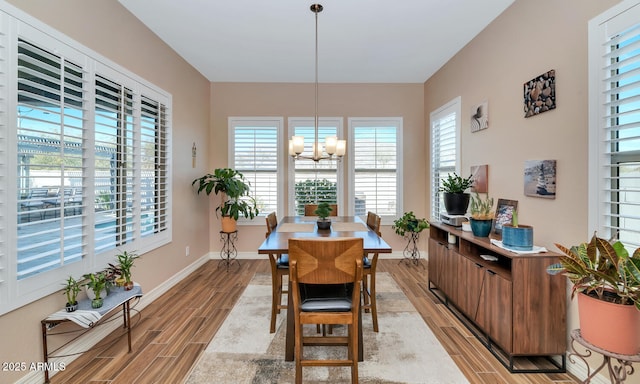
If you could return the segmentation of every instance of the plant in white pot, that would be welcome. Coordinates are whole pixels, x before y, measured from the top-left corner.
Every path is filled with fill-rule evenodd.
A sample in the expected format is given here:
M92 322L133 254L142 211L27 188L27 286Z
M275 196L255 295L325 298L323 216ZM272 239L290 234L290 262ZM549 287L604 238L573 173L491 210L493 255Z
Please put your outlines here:
M494 199L488 196L484 199L481 198L477 192L471 197L470 214L470 225L474 236L481 237L488 237L491 230L494 216L493 205Z
M198 193L203 191L208 195L213 191L216 195L221 194L221 201L216 210L216 214L222 214L222 231L227 232L234 232L236 229L236 222L241 215L247 218L252 219L259 214L255 200L249 195L250 189L250 184L241 172L230 168L219 168L214 170L214 174L207 174L193 181L192 185L198 184Z
M472 186L474 181L471 174L469 177L465 178L458 175L455 173L449 173L446 178L442 180L442 185L438 190L443 193L443 201L448 215L464 215L466 212L469 205L470 198L470 194L465 191Z
M563 273L573 284L571 298L578 297L579 318L581 334L584 339L601 348L618 354L633 355L640 353L640 248L636 249L631 256L620 241L608 241L598 237L594 234L590 242L568 248L559 244L555 244L562 252L559 262L548 267L547 272L551 274Z

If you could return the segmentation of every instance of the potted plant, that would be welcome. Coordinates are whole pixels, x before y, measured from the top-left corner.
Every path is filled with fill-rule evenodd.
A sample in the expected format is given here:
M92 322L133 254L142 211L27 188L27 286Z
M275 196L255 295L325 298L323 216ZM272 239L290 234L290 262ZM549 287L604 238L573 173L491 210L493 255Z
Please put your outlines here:
M461 177L454 172L448 174L447 178L442 180L442 185L438 190L443 193L443 198L446 211L450 215L463 215L466 213L470 199L470 194L465 192L465 191L473 185L472 174L467 178Z
M72 312L76 310L78 305L77 296L81 289L80 282L75 279L71 276L69 276L65 283L64 295L65 293L67 300L65 307L67 312Z
M131 279L131 269L134 265L135 260L141 257L134 252L123 251L123 252L116 255L118 262L118 267L120 271L121 275L124 279L124 285L125 290L131 290L134 285Z
M216 214L222 214L222 231L227 232L234 232L236 229L236 222L241 215L252 220L259 212L255 200L249 195L250 187L250 183L246 180L241 172L230 168L219 168L214 170L214 174L207 174L193 181L192 185L198 184L198 193L203 191L208 195L213 191L216 195L221 194L221 201L216 210Z
M516 209L512 213L512 224L504 224L502 228L502 242L505 247L513 250L526 251L533 249L533 227L528 225L520 225L518 222L518 214Z
M331 214L332 209L329 203L325 202L320 202L314 212L319 218L317 221L317 226L319 230L323 230L330 229L331 221L326 218Z
M103 295L106 296L106 290L108 282L106 273L103 271L99 271L101 272L90 273L83 276L89 281L85 284L90 291L93 292L93 297L91 300L91 307L96 309L102 307L103 303Z
M486 199L482 199L476 191L475 196L471 197L470 212L470 225L474 236L483 237L488 237L491 231L494 214L493 205L494 200L487 195Z
M556 247L564 254L559 257L559 262L548 267L547 272L551 274L563 273L573 284L571 296L572 299L577 296L581 334L584 339L601 348L612 352L627 355L635 355L640 353L640 248L636 249L631 256L620 241L608 241L598 237L594 234L590 242L568 248L556 243Z
M404 212L403 216L395 220L391 228L395 231L395 233L406 238L407 240L407 244L403 252L403 256L407 259L411 259L417 264L420 255L418 250L417 243L420 232L429 227L429 224L425 218L418 219L415 215L413 211Z

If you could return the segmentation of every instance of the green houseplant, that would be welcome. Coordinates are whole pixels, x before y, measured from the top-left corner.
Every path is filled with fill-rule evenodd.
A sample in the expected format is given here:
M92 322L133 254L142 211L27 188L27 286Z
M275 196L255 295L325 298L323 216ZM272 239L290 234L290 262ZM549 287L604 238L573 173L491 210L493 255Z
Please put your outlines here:
M318 229L329 229L332 222L326 218L331 214L332 209L329 203L325 202L320 202L314 212L319 218L317 222Z
M484 199L481 198L477 192L471 197L470 212L470 224L474 236L483 237L487 237L491 231L494 214L493 207L494 199L488 196Z
M118 266L121 275L124 279L124 286L125 290L129 290L133 288L134 285L131 279L131 269L134 265L136 259L140 257L135 251L131 252L124 251L116 255L118 262Z
M559 244L554 244L563 253L558 262L548 267L547 272L551 274L564 274L573 284L571 292L571 299L577 296L581 331L583 338L595 345L612 352L629 355L640 353L640 248L636 249L631 256L619 240L608 240L597 237L595 232L589 243L584 243L568 248Z
M429 224L425 218L417 218L412 210L404 213L403 216L395 220L391 228L395 231L395 233L407 239L407 244L402 252L406 260L411 260L417 265L420 255L417 245L417 242L420 234L423 230L429 228Z
M443 192L443 199L446 211L450 215L463 215L466 213L469 203L470 197L469 193L464 192L473 185L472 175L466 178L458 175L455 173L449 173L446 178L442 180L442 184L438 191Z
M65 283L64 293L66 296L67 301L64 309L68 312L72 312L76 310L78 305L77 298L78 293L80 292L81 288L80 282L75 279L71 276L69 276Z
M103 303L103 293L106 297L106 291L109 281L105 272L101 271L99 272L85 274L84 277L89 281L85 284L93 293L93 297L91 300L91 306L96 309L102 307Z
M198 184L198 193L204 192L209 196L213 191L216 195L221 194L221 199L220 203L216 208L216 214L222 215L222 230L225 232L234 232L236 229L236 222L241 215L247 218L252 219L259 214L255 200L249 195L250 189L250 184L241 172L230 168L219 168L214 170L214 174L207 174L193 181L192 185Z

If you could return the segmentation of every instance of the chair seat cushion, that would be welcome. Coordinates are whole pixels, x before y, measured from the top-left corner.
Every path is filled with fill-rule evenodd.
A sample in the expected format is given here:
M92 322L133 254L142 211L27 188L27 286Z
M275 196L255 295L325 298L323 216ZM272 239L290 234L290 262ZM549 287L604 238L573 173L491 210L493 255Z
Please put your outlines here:
M280 268L288 268L289 266L289 258L288 254L281 254L277 261L277 267Z
M301 305L301 311L306 312L347 312L351 310L352 305L351 300L351 296L354 284L321 285L305 284L300 284L302 300Z

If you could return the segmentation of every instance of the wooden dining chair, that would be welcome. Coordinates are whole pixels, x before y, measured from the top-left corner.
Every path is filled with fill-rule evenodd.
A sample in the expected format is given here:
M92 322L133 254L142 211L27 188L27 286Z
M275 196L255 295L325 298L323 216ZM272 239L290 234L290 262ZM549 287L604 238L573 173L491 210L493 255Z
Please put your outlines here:
M287 309L287 305L282 303L283 294L288 294L288 290L283 287L284 280L283 276L289 276L289 258L287 254L275 255L277 254L269 254L269 258L272 278L272 305L271 312L270 333L275 333L276 314L280 314L281 309ZM273 212L266 216L266 222L267 228L266 237L268 237L278 224L276 213Z
M305 208L304 216L316 216L315 211L319 205L315 204L307 204L304 206ZM333 216L338 216L338 208L337 204L329 204L330 208L331 206L331 211L329 215L330 216L335 217Z
M295 325L295 383L302 383L302 366L351 366L351 383L358 383L358 344L360 300L360 290L362 275L363 238L329 238L313 239L295 238L289 240L290 273ZM348 346L347 359L333 359L329 360L305 359L303 355L303 345ZM303 336L303 324L347 324L347 336L324 335Z
M378 253L374 253L372 254L365 254L363 260L363 273L364 273L362 282L363 304L363 309L367 312L371 312L374 332L378 332L377 306L376 299L376 269L378 258ZM381 237L381 233L380 229L381 223L381 217L373 212L369 211L367 215L367 219L366 223L369 228Z

